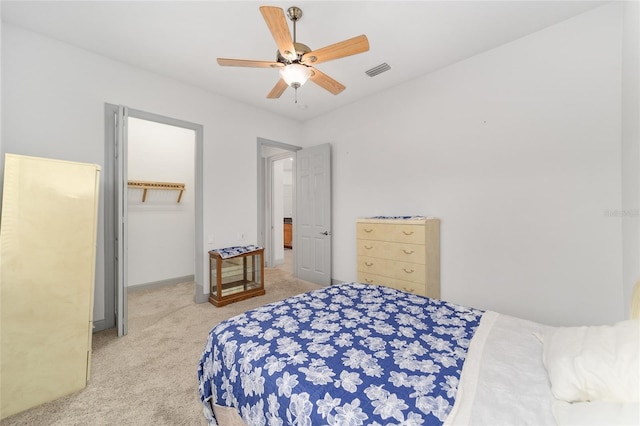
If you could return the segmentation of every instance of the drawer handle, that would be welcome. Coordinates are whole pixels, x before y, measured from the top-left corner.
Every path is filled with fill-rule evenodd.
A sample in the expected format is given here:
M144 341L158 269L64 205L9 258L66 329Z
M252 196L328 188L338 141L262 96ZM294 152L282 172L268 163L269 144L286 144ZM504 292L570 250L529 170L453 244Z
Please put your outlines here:
M404 287L403 286L403 290L407 292L413 293L416 290L413 288L409 288L411 289Z
M368 250L372 249L373 247L374 246L369 246L365 245L364 248Z
M365 260L365 265L371 267L369 266L373 266L373 263L371 262L366 262Z
M409 269L403 268L404 272L409 273L409 274L414 272L414 270L413 269Z
M367 279L365 277L365 282L370 284L373 283L373 280Z
M364 228L364 231L368 233L372 232L374 230L370 228Z
M404 235L407 235L408 236L413 234L415 232L413 231L402 231Z
M414 250L408 250L404 249L402 250L405 254L409 255L414 253Z

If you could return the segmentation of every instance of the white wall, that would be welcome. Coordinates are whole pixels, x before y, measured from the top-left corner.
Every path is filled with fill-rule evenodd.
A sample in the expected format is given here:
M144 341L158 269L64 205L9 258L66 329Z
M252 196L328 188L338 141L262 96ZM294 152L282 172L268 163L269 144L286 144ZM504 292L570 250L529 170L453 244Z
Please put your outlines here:
M176 81L158 76L4 23L2 29L2 49L3 151L22 154L104 164L105 152L104 103L123 104L132 108L203 125L204 129L203 177L204 183L204 235L213 237L213 244L205 244L200 254L204 261L204 276L208 278L208 250L214 247L233 245L239 233L244 233L247 243L256 241L256 157L257 137L289 143L295 142L302 127L299 123L250 107ZM96 289L94 321L104 318L104 269L103 252L104 236L102 218L99 223ZM209 285L204 282L205 292Z
M605 211L620 207L621 4L611 4L471 58L381 94L353 104L305 124L306 146L327 142L332 143L333 175L333 278L345 281L356 280L355 219L373 215L431 215L441 218L441 287L443 299L553 324L583 324L607 322L622 319L621 228L618 220L605 216Z
M273 255L274 265L279 265L284 263L284 233L283 219L284 215L283 210L284 203L283 202L283 181L284 173L283 168L285 160L278 160L273 162L273 183L272 187L273 221L273 247L274 251Z
M293 214L293 175L292 166L293 162L292 159L286 159L283 163L283 213L284 217L292 218Z
M623 46L622 91L622 205L619 217L622 222L624 295L625 316L629 315L630 307L628 302L631 298L634 282L640 278L640 118L640 3L628 1L624 3L625 11L623 29L624 33Z
M128 180L134 180L185 183L185 189L178 204L179 190L147 190L147 196L143 203L143 188L128 188L128 282L129 286L182 278L195 274L194 234L195 230L195 174L194 161L196 134L193 130L135 118L129 118L128 129Z

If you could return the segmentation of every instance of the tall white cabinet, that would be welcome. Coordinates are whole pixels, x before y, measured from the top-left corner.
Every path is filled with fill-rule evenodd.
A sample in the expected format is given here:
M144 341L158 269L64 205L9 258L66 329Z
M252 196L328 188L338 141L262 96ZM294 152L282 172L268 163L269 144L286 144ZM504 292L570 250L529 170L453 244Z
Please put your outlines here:
M98 205L99 165L6 154L2 211L0 227L0 338L0 413L2 418L80 390L86 386L90 367Z

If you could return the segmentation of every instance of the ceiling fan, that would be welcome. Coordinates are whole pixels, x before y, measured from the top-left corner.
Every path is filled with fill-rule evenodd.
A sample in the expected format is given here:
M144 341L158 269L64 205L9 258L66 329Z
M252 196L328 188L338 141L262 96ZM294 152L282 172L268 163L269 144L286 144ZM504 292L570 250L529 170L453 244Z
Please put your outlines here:
M265 68L275 68L280 70L280 79L266 97L270 99L275 99L280 97L289 85L296 91L296 103L297 101L297 89L303 85L308 79L335 95L343 91L345 86L317 69L313 65L332 60L365 52L369 50L369 44L366 36L362 35L312 51L307 45L296 42L296 23L302 16L302 10L294 6L287 9L287 15L293 23L293 39L288 27L283 9L271 6L261 6L260 10L271 33L277 45L278 49L276 61L264 61L221 58L216 59L219 65L226 66Z

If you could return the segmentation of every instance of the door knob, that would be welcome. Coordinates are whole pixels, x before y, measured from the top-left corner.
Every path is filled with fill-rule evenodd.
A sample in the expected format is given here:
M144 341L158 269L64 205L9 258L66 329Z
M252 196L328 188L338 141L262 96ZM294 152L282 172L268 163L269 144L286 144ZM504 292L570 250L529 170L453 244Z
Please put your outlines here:
M325 235L326 236L330 235L330 232L328 231L323 231L325 232L320 232L321 235Z

